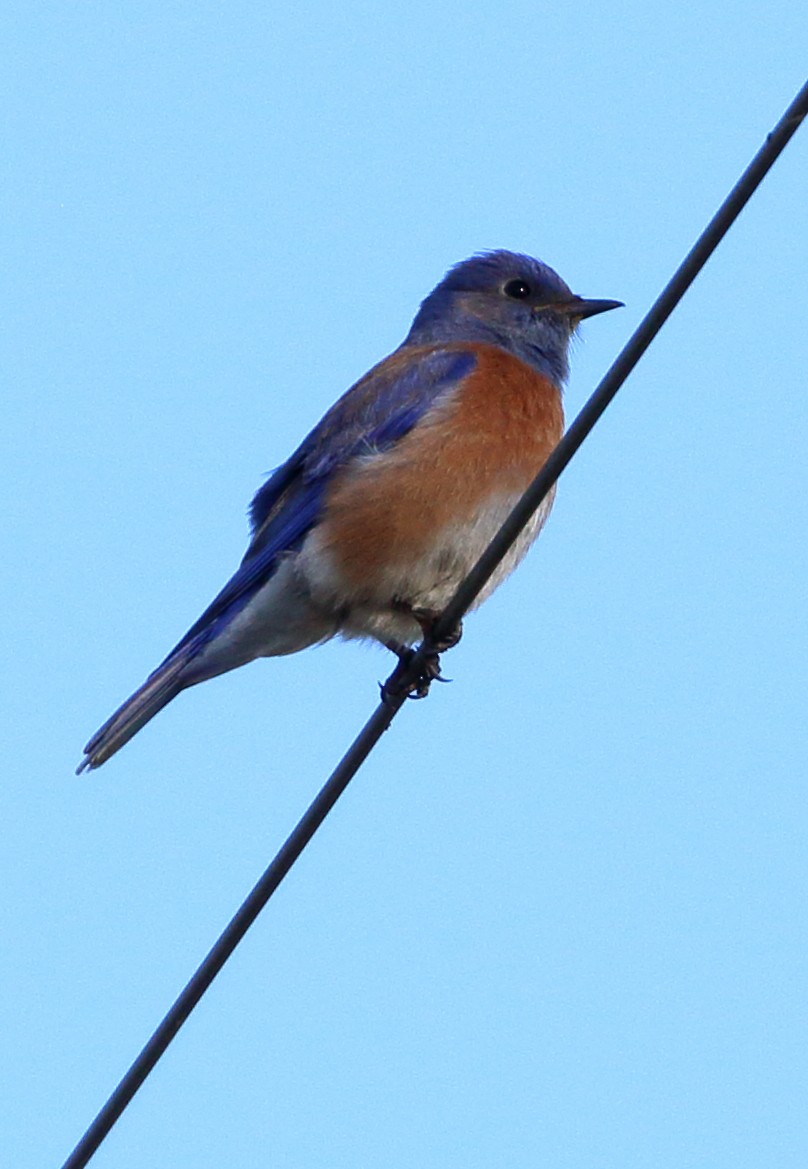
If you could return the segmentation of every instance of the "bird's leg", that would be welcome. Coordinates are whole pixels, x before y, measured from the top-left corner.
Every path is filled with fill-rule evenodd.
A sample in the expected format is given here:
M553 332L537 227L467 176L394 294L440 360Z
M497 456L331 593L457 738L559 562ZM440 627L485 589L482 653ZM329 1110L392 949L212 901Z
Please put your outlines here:
M430 637L441 614L439 611L424 609L412 609L411 614L421 627L425 639ZM456 625L435 644L435 652L441 653L456 646L462 638L463 630L462 621L458 621Z
M405 683L403 679L407 672L416 650L392 641L385 642L386 646L398 656L399 663L388 681L381 686L383 700L400 694L404 688L408 697L418 699L426 697L433 681L449 681L441 676L440 653L456 645L462 636L462 621L433 647L425 655L419 675ZM429 638L440 613L433 610L415 609L403 602L398 602L395 606L398 610L406 612L414 618L420 626L425 639Z

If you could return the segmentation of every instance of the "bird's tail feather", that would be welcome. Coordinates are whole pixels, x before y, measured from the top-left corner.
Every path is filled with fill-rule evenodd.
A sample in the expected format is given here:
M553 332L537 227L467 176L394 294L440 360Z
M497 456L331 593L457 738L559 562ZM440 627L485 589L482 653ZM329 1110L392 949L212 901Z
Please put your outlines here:
M188 663L188 655L180 653L171 657L158 668L137 691L126 700L91 738L84 749L85 756L77 769L77 774L101 766L130 739L188 684L180 677Z

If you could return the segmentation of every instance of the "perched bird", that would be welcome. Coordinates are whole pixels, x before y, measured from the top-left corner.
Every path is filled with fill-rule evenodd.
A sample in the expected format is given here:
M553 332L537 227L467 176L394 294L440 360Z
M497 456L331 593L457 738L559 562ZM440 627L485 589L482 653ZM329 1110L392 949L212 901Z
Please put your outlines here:
M252 539L240 567L166 659L90 739L78 771L100 766L182 690L260 657L289 654L335 636L374 638L406 660L412 645L423 637L562 435L561 389L567 377L569 340L581 320L620 306L620 301L582 299L548 266L530 257L501 250L479 254L454 266L423 302L403 343L342 396L292 454L259 489L251 504ZM477 605L513 570L541 528L553 501L548 497L478 598ZM430 677L417 685L423 694Z

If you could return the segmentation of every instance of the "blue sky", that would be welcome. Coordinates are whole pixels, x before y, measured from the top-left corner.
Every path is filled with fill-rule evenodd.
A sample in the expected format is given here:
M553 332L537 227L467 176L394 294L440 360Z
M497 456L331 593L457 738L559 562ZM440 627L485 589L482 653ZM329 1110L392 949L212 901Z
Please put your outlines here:
M583 295L620 298L626 309L589 322L574 353L567 411L576 411L804 79L808 9L793 3L750 4L358 4L337 5L9 3L2 19L3 104L8 116L1 197L5 639L1 996L3 1160L19 1169L59 1165L368 714L389 664L381 650L337 643L284 660L261 662L184 694L101 772L72 775L87 736L165 654L232 571L246 544L245 508L253 491L339 393L402 339L419 301L452 262L486 246L538 254ZM445 667L454 684L407 708L95 1160L98 1167L295 1167L645 1169L806 1164L806 570L808 462L805 199L808 131L802 130L561 483L554 516L522 569L473 619Z

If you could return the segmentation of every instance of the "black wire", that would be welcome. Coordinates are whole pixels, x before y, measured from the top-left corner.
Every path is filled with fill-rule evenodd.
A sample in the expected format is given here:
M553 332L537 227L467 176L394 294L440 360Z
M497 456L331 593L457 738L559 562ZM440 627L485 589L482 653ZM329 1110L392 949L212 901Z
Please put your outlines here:
M427 639L398 678L400 686L416 679L430 649L454 629L557 480L767 173L808 112L808 82L798 94L671 279L466 579L462 582ZM403 689L378 706L325 784L156 1029L67 1160L62 1169L84 1169L193 1010L403 705Z

